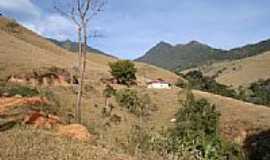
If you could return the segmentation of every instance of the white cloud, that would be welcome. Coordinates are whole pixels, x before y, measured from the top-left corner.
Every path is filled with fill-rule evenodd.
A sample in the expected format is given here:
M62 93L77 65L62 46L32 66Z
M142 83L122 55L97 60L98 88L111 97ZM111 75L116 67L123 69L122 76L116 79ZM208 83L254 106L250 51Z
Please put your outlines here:
M41 13L40 9L36 6L29 0L0 0L0 7L3 12L8 15L11 16L15 17L19 19L27 19L38 18L41 14Z
M48 15L40 19L34 21L28 22L23 22L24 26L40 34L41 35L52 38L55 38L60 40L73 39L73 41L76 36L75 27L71 21L64 17L59 15L53 14L52 15Z
M76 40L76 35L77 37L75 25L68 19L58 14L53 13L49 13L42 9L30 0L0 0L0 9L4 14L5 15L15 19L27 28L28 28L41 35L46 37L53 38L60 40L65 40L67 39Z

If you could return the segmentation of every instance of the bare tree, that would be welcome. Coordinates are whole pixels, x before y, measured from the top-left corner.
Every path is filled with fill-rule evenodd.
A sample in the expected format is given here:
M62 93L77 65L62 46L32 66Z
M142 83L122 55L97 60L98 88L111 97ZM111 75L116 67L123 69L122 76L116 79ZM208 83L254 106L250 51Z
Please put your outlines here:
M95 17L99 12L101 12L105 4L105 0L64 0L66 5L69 1L70 3L68 9L61 9L67 7L67 6L61 8L56 3L55 8L59 13L68 18L75 24L77 28L78 38L78 57L79 79L79 84L75 109L75 115L77 122L77 123L81 123L81 107L83 91L85 81L86 59L87 50L88 42L88 30L90 22L94 16Z

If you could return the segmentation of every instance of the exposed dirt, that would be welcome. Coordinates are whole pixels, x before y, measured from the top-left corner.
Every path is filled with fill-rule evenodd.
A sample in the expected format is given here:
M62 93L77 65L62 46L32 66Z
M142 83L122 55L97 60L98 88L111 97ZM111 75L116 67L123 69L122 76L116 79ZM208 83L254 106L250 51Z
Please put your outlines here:
M83 126L78 124L72 124L70 125L62 125L58 126L57 133L58 134L62 136L68 137L74 139L82 141L94 140L94 136L90 134L86 127Z
M44 99L39 97L24 98L16 97L9 97L5 98L0 98L0 114L8 110L13 108L13 107L25 105L37 105L47 103L47 100Z

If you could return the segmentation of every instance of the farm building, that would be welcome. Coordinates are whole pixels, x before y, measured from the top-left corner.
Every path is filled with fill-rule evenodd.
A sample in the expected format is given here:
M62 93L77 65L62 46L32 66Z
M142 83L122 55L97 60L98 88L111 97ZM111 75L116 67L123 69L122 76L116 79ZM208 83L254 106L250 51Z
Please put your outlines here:
M171 89L172 87L171 83L160 79L152 81L151 81L147 83L147 88L152 89Z

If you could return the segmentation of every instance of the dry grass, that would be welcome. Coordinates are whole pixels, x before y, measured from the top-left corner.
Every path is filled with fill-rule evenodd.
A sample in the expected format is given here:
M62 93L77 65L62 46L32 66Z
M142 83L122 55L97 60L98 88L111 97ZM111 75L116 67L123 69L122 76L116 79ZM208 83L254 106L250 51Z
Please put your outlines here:
M31 128L17 127L16 128L0 134L1 143L0 150L0 160L35 160L39 159L46 160L99 160L133 160L129 156L118 154L116 154L109 150L103 148L99 146L94 146L87 142L81 142L56 136L50 132L35 129Z
M122 151L127 145L127 137L132 126L138 123L138 118L134 115L126 111L122 108L112 99L114 107L112 114L122 117L120 124L116 124L111 121L111 117L107 117L102 114L105 100L102 93L105 86L100 82L100 78L110 77L108 63L117 60L110 57L94 54L89 54L87 58L87 84L90 88L84 96L82 109L83 117L83 122L88 129L98 137L98 144L103 145L107 148L113 147L112 153L107 150L98 147L94 147L90 144L71 141L55 137L46 131L21 128L17 128L0 134L0 139L4 141L0 148L0 159L61 159L95 159L105 159L115 158L111 154ZM37 68L55 66L68 69L73 65L76 60L77 56L73 53L66 51L43 39L30 31L22 28L23 35L10 33L0 30L0 79L6 79L9 75L28 71ZM258 128L265 129L270 128L270 109L264 107L246 103L228 98L207 93L195 91L196 98L202 97L217 105L218 109L221 113L221 123L224 128L228 124L235 128L240 127L246 127L248 129ZM152 101L157 107L157 111L153 112L148 121L145 122L145 127L154 128L158 130L164 127L166 128L173 125L170 121L181 106L178 105L178 94L180 90L176 89L170 90L150 90L143 88L135 87L141 94L146 93L150 95ZM73 121L72 115L74 112L74 102L76 97L71 88L61 87L50 88L59 102L59 111L58 115L71 122ZM178 77L174 73L152 66L140 63L136 63L138 70L138 79L143 82L145 78L150 79L160 78L170 81L176 81ZM245 82L244 78L240 81L236 83L237 75L231 75L236 78L232 82L236 84ZM0 28L6 23L6 19L0 18Z
M257 56L247 58L239 60L229 61L220 63L216 63L212 65L208 66L204 66L200 68L203 72L203 73L210 76L214 75L220 71L222 71L222 73L215 79L219 82L230 86L231 85L236 88L240 86L240 85L245 86L260 79L265 79L270 78L270 52L266 52Z
M236 130L241 129L247 131L256 129L265 130L270 128L270 108L268 107L253 104L244 102L230 98L212 94L210 93L199 91L193 91L196 98L205 98L211 103L215 104L217 106L217 110L221 113L221 128L231 128ZM185 97L183 91L179 89L175 89L173 90L147 90L146 92L150 95L152 100L158 107L159 111L154 114L151 118L150 122L152 126L160 126L158 127L165 126L170 126L170 121L174 116L177 111L181 106L179 104L179 100L184 100Z

